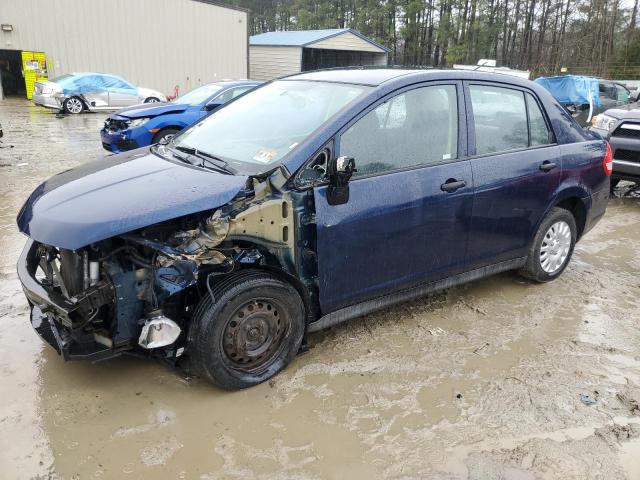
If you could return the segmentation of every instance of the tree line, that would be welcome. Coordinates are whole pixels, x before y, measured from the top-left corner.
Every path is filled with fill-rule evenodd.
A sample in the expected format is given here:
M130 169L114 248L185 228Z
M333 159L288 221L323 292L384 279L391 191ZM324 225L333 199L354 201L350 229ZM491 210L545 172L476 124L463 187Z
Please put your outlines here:
M474 64L481 58L496 59L499 65L532 71L534 76L559 74L563 72L629 79L640 78L640 30L637 25L638 0L226 0L226 3L250 9L251 34L280 30L296 30L338 28L354 28L390 49L390 63L396 65L429 66L437 67L455 64Z

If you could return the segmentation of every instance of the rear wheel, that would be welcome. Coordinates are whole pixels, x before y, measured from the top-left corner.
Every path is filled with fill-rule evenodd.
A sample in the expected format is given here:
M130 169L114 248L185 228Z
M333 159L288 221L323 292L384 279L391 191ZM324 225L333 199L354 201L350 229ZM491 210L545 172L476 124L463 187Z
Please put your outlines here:
M157 103L161 101L158 98L154 97L149 97L145 99L144 103Z
M526 263L519 273L528 278L540 282L547 282L555 279L564 271L571 257L577 238L576 222L571 212L563 208L553 207L542 222L530 248Z
M168 141L180 131L179 129L171 128L165 128L156 133L153 138L152 143L168 142Z
M81 99L77 97L71 97L64 100L63 105L64 110L68 113L73 114L77 114L81 113L84 109L84 105Z
M289 364L300 348L305 328L305 309L298 292L289 284L267 273L253 270L234 273L221 280L212 291L214 299L208 293L203 297L194 314L189 335L190 352L197 370L209 380L222 388L231 390L250 387L270 379Z

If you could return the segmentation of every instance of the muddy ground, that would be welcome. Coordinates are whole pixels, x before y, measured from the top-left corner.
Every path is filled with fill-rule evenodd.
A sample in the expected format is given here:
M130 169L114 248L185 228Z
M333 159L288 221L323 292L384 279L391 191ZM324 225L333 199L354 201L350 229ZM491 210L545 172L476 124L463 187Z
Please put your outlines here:
M3 478L109 479L388 478L465 479L640 479L640 197L623 185L602 222L583 239L562 279L546 285L531 284L510 272L386 310L311 336L311 349L270 383L237 393L223 392L199 380L184 378L159 364L129 357L97 364L65 363L33 333L14 266L24 241L15 226L15 214L32 189L45 178L59 171L103 156L98 131L106 115L92 114L61 118L21 100L0 101L0 119L6 135L0 153L0 216L0 464Z

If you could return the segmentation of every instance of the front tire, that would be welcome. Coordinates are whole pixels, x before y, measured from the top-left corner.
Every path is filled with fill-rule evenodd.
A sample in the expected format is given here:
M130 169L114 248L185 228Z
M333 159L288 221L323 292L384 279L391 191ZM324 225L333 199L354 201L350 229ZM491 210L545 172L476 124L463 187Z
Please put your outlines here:
M180 131L179 129L171 128L165 128L155 134L152 140L152 144L158 143L164 141L168 141Z
M63 107L64 111L70 114L80 114L84 109L84 104L80 98L73 96L75 97L70 97L64 100Z
M555 206L549 212L542 222L531 245L525 265L519 272L522 276L541 283L552 281L560 276L570 261L577 238L577 229L574 217L570 211Z
M296 355L301 345L305 328L305 310L301 297L293 286L267 273L255 270L247 270L231 274L219 281L212 290L214 300L207 291L194 313L189 334L189 349L196 371L223 389L231 390L247 388L268 380L287 366Z

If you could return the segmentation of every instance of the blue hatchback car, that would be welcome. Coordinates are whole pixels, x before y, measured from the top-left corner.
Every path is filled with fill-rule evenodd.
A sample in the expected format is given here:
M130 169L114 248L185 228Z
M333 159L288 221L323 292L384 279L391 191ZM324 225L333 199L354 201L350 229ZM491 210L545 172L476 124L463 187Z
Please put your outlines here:
M349 69L306 73L274 81L220 108L163 144L118 155L60 173L36 188L17 216L18 228L29 238L18 264L18 274L31 308L31 322L36 331L66 359L102 359L126 353L144 353L176 364L186 357L194 371L225 389L245 388L269 379L291 362L309 333L436 290L512 269L535 282L555 281L569 264L575 245L606 212L612 161L609 144L578 126L569 113L543 88L533 82L497 74L452 70Z
M142 104L122 109L114 113L107 119L101 132L102 146L110 152L117 153L153 144L166 140L187 126L199 120L225 103L239 96L262 83L258 81L220 81L201 86L168 103Z

